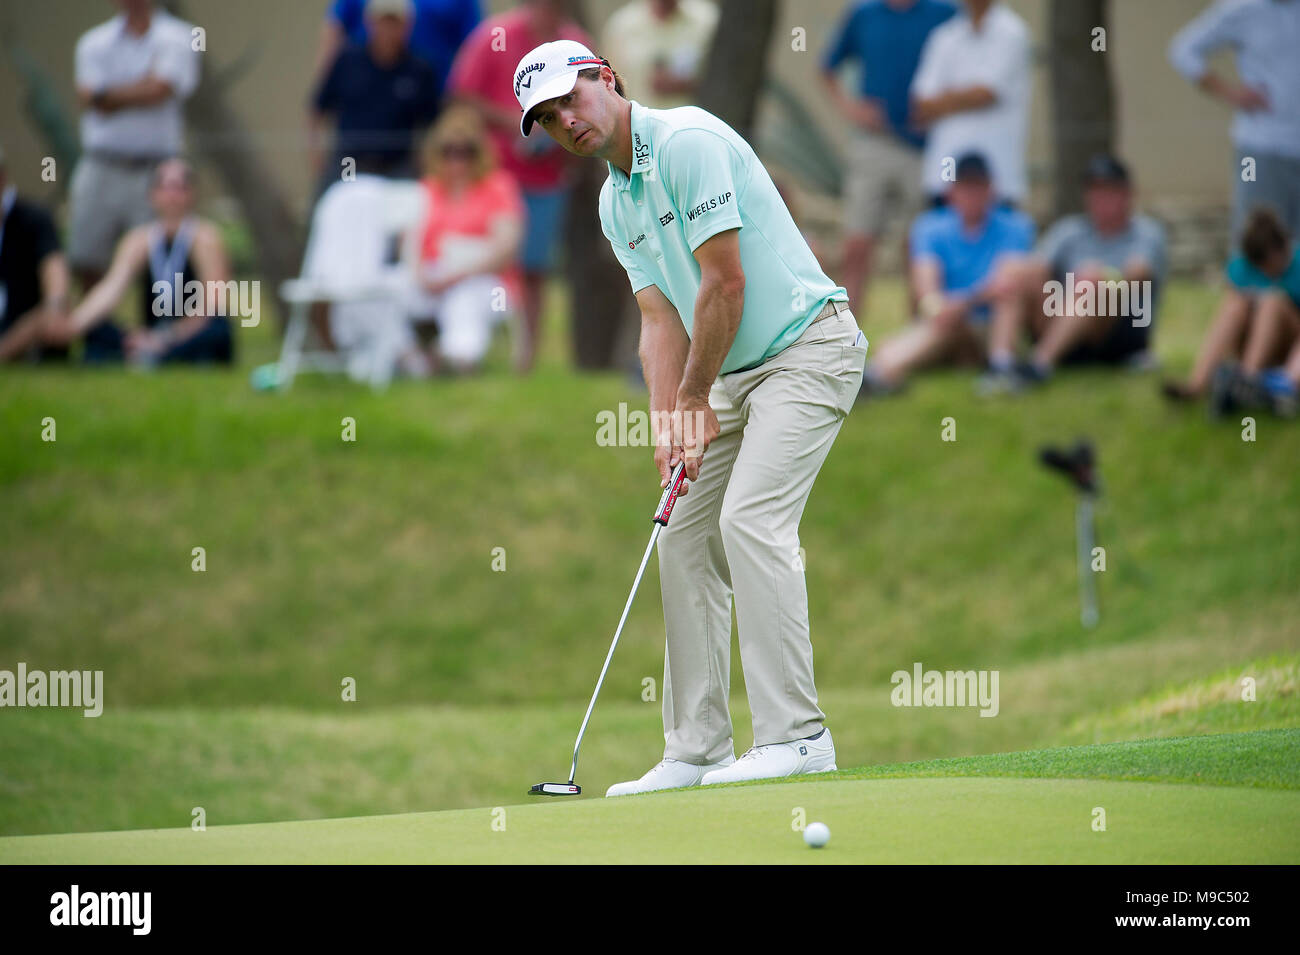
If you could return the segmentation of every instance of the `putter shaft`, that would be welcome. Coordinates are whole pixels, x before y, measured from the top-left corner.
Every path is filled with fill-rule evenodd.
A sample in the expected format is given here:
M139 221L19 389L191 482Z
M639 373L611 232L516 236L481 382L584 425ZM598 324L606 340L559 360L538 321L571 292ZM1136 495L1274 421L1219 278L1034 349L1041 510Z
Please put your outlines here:
M619 622L596 685L579 730L574 749L569 782L574 783L576 779L576 768L580 746L617 645L641 580L663 525L656 523Z

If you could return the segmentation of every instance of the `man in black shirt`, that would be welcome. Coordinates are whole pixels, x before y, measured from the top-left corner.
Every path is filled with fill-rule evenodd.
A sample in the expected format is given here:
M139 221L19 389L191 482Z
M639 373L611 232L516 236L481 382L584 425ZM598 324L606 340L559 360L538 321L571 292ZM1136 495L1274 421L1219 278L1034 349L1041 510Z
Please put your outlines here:
M63 319L68 309L69 272L52 219L43 209L17 197L16 188L8 184L3 153L0 151L0 362L26 357L32 360L67 359L68 348L40 344L39 330L46 321Z
M368 39L365 45L348 45L341 50L314 95L312 104L313 160L322 188L339 179L346 158L355 161L355 172L414 179L418 174L414 160L415 134L434 120L438 109L438 81L432 67L411 53L407 44L414 12L409 0L370 0L366 8ZM325 165L322 145L325 115L335 117L335 132L332 165Z

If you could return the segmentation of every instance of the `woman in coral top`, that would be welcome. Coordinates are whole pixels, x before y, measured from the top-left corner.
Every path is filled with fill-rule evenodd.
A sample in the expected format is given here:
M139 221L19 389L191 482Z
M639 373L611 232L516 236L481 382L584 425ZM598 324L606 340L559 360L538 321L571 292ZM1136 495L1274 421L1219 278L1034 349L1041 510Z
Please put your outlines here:
M519 301L521 276L517 259L524 228L524 207L519 189L510 173L497 168L482 122L473 110L464 107L448 110L429 134L425 147L425 177L422 181L426 211L412 238L418 244L416 290L411 310L413 322L435 321L439 329L434 365L462 373L476 370L487 352L493 328Z

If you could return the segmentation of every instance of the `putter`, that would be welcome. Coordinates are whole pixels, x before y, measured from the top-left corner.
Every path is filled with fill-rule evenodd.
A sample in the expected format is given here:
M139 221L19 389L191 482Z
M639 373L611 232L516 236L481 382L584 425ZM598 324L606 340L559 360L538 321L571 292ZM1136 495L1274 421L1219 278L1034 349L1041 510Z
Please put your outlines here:
M653 518L654 528L626 603L576 739L568 783L546 782L535 784L529 791L532 795L566 796L581 794L581 788L576 782L576 769L580 747L597 699L641 580L660 533L667 524L685 475L685 464L683 460L676 466L662 495Z
M1076 510L1077 557L1081 607L1081 623L1088 629L1100 622L1095 577L1091 569L1091 557L1095 542L1094 501L1100 490L1096 467L1096 456L1092 445L1081 438L1072 449L1066 450L1046 446L1039 451L1040 461L1047 467L1063 475L1079 492Z

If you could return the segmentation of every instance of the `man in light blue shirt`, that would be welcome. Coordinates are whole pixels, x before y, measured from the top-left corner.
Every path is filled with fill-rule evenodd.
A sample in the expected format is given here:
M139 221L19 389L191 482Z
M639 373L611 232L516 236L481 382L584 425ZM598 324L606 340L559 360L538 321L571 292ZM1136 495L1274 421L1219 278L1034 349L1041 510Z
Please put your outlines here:
M514 82L525 137L538 125L570 153L606 160L610 174L599 199L602 227L626 273L642 314L641 354L656 441L655 461L664 487L679 459L691 483L658 542L667 641L664 684L665 758L641 778L612 786L608 795L834 770L835 750L817 702L798 525L813 482L856 396L867 346L848 308L846 291L825 276L752 148L725 123L696 106L654 111L624 97L621 80L607 62L571 40L536 47L520 60ZM728 696L733 595L755 743L740 761L735 760Z
M893 393L901 388L909 373L940 362L981 364L987 357L988 328L995 314L1020 308L1019 276L1034 239L1034 224L1023 212L995 203L989 165L981 153L967 153L955 161L953 186L949 189L946 206L918 216L911 230L912 281L921 319L884 343L876 360L867 368L863 385L863 395Z
M1171 41L1168 54L1173 65L1190 83L1235 107L1232 135L1237 154L1233 171L1234 193L1230 239L1234 243L1250 209L1259 204L1271 205L1291 235L1300 235L1300 0L1219 0L1183 28ZM1209 67L1209 56L1223 49L1235 50L1238 81L1228 80Z

